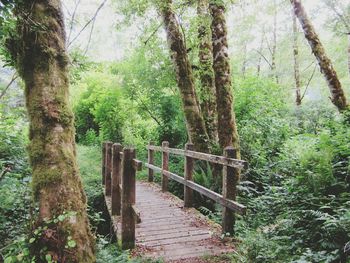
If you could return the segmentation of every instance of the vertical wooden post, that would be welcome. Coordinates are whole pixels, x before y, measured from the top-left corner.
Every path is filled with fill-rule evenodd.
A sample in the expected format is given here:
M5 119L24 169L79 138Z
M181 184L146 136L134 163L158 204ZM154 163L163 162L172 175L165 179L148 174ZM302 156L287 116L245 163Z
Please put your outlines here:
M106 142L106 154L105 171L105 194L106 196L110 196L111 194L111 166L112 156L111 152L112 148L112 142Z
M111 205L112 215L120 215L121 213L121 193L119 185L120 185L121 181L121 158L120 153L122 150L122 145L120 144L113 144L112 149L112 183L111 196L112 194L111 201Z
M240 173L239 169L233 167L223 166L223 197L235 201L236 199L236 187L239 180L239 173ZM234 234L235 216L233 211L223 206L222 221L222 229L223 233L227 233ZM226 147L224 150L224 156L230 158L237 159L237 150L232 147Z
M136 195L136 171L133 165L133 160L136 156L136 153L134 149L124 148L122 165L123 169L122 177L122 228L122 249L131 249L135 247L135 220L132 207L135 203Z
M154 164L154 150L148 149L148 163L152 165ZM148 172L148 180L149 182L153 182L154 180L154 173L153 169L150 169L149 167ZM154 145L153 142L150 142L149 145L150 146Z
M105 172L106 156L106 144L104 141L102 144L102 185L105 185L105 178L106 170Z
M193 175L194 163L194 159L186 156L185 159L185 172L184 179L187 181L193 181ZM184 207L192 207L193 205L193 190L185 185L184 188ZM185 148L186 152L187 150L191 151L194 150L194 145L190 143L186 143Z
M162 154L162 170L164 171L168 171L169 169L169 153L163 151ZM162 191L164 192L168 191L168 177L166 176L162 173ZM169 146L169 142L165 141L161 143L163 148L168 148Z

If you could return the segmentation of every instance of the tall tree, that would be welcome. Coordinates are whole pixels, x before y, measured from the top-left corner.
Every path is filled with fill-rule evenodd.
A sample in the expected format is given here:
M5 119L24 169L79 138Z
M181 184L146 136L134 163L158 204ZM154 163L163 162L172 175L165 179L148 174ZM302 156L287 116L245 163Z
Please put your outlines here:
M53 260L60 262L94 262L94 240L90 230L86 210L86 199L80 179L76 162L76 152L75 148L73 114L69 106L68 97L69 87L67 66L69 61L66 52L65 29L61 7L61 2L57 0L28 0L26 1L18 1L15 11L17 18L17 37L8 42L8 47L16 64L17 69L25 84L25 93L27 110L30 123L29 146L30 163L32 168L33 178L32 182L34 195L39 204L39 216L38 225L43 224L46 218L52 218L70 212L68 218L59 221L55 226L45 230L35 244L38 249L46 247ZM75 243L71 241L68 249L67 244L71 236Z
M291 3L294 9L294 12L300 23L303 29L306 38L311 48L313 53L318 61L321 71L326 79L331 95L331 100L333 104L337 107L339 111L343 111L349 108L345 94L336 72L331 61L326 54L325 50L315 30L315 29L307 15L306 11L301 2L301 0L291 0Z
M215 82L217 97L218 125L219 142L221 147L234 146L239 152L239 139L233 106L232 82L231 77L231 72L229 60L227 36L227 29L225 15L225 5L220 1L212 0L210 3L210 10L212 18L212 23L211 27L212 31L213 53L214 60L213 61L213 66L215 74Z
M183 36L180 30L180 26L172 9L172 0L165 0L163 1L159 1L158 5L163 18L167 37L167 39L175 69L178 85L182 99L189 136L197 151L208 152L209 150L209 138L205 126L204 120L202 116L195 89L194 78Z
M293 48L294 68L294 74L295 84L296 102L296 106L300 106L302 101L301 88L300 72L299 61L299 53L298 38L298 34L297 19L293 11L292 13L293 27Z
M199 71L201 86L201 108L207 131L211 144L216 145L218 142L218 134L217 113L216 96L215 81L215 77L213 69L213 48L211 40L212 37L210 25L211 25L211 19L209 11L209 4L208 0L198 0L198 4L197 8L199 28L198 29L199 51Z

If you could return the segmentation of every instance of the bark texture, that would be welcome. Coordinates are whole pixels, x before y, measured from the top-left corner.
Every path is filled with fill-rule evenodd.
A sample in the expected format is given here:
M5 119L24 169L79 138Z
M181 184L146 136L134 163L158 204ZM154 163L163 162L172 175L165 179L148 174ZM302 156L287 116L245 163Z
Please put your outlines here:
M293 21L293 47L294 67L294 74L295 82L296 102L296 106L300 106L302 102L301 87L300 75L299 56L298 37L297 19L294 13L294 11L292 15Z
M182 99L186 121L191 142L194 144L197 151L205 152L209 152L209 140L204 121L201 113L197 95L195 90L194 77L187 53L182 33L180 31L180 26L172 9L172 0L166 0L159 3L159 8L163 18L167 35L167 39L175 69L177 82Z
M343 111L349 108L345 94L338 77L336 72L331 61L326 54L325 50L304 8L300 0L291 0L292 5L294 9L294 12L300 23L303 29L306 38L318 62L320 69L326 80L331 94L331 100L333 104L337 107L339 111Z
M29 0L17 5L16 12L18 20L18 38L11 51L16 62L18 71L25 82L26 105L30 122L30 131L29 135L30 143L28 148L33 175L33 193L39 204L39 216L38 225L42 224L45 218L52 218L67 212L74 212L65 220L59 223L52 229L45 230L35 246L39 250L46 246L53 259L59 262L94 262L94 240L90 230L86 210L86 198L82 186L77 166L74 136L74 121L73 114L69 106L68 97L69 87L67 66L68 62L65 44L65 29L60 0ZM76 243L76 247L66 248L69 235Z
M219 142L221 147L224 148L228 146L232 146L237 149L239 154L239 138L235 119L235 115L233 111L233 96L231 88L232 84L228 52L227 29L225 15L225 8L223 4L213 0L210 3L210 10L212 18L212 26L211 24L212 31L213 53L213 66L215 74L215 81L217 97L218 124Z
M199 21L198 35L199 43L199 71L201 86L201 108L206 128L211 144L216 145L218 142L218 135L217 112L216 98L215 77L213 67L213 48L211 39L212 37L210 26L211 24L211 19L209 11L209 4L208 0L198 0L198 5L197 10Z

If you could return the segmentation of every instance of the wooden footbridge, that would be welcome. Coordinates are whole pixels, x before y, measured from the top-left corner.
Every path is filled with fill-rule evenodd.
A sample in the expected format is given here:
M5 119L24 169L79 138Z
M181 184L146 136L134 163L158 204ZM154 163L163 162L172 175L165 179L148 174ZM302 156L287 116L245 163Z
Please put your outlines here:
M157 259L162 258L167 262L181 260L187 262L194 262L197 257L217 255L234 251L233 243L223 241L221 237L222 233L233 233L236 212L244 215L246 208L235 201L236 197L236 186L238 182L238 172L247 167L247 162L236 159L236 151L231 147L225 148L223 157L193 151L193 144L186 144L186 150L169 148L169 142L163 142L161 147L152 145L148 145L148 162L144 166L148 168L148 182L136 182L136 172L142 170L142 162L136 159L136 151L132 148L124 148L119 144L114 144L110 142L104 142L102 149L102 182L105 188L105 199L112 221L113 229L123 249L132 249L132 254L143 257ZM198 184L193 181L194 165L195 160L203 160L218 165L222 165L223 187L222 195L212 191ZM192 207L194 190L222 205L222 227L212 222ZM185 158L184 177L180 176L169 171L169 154L179 155ZM170 178L184 185L184 202L168 192L168 182ZM154 163L155 151L162 152L162 167L157 167ZM154 172L161 173L161 186L153 183Z

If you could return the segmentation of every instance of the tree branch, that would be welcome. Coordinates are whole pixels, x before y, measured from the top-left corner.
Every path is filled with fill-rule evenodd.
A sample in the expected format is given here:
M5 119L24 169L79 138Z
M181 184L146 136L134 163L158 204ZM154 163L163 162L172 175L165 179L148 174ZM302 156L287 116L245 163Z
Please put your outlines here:
M71 47L70 46L81 34L89 25L89 24L95 20L98 14L107 1L108 0L104 0L97 9L94 15L83 27L72 40L68 43L67 47Z
M310 84L312 79L313 79L317 66L317 65L316 63L313 71L309 79L303 94L301 98L301 102L305 96Z
M9 88L18 77L19 76L15 73L12 77L11 81L9 83L4 89L1 93L0 96L0 100L4 97L6 93Z

